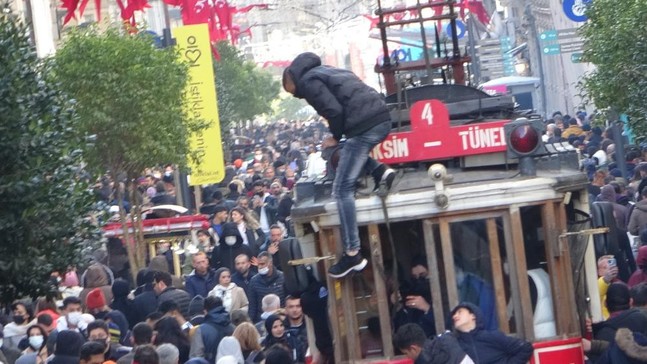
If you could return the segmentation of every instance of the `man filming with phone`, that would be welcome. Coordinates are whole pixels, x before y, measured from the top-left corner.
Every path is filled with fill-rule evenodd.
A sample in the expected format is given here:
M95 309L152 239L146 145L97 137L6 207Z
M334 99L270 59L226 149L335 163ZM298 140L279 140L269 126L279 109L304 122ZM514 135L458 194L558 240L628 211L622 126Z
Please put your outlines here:
M598 278L598 285L600 298L604 319L609 318L609 312L605 304L607 292L609 287L612 283L621 281L617 278L618 274L618 269L616 260L613 255L604 255L598 259L597 263L598 271L597 270Z

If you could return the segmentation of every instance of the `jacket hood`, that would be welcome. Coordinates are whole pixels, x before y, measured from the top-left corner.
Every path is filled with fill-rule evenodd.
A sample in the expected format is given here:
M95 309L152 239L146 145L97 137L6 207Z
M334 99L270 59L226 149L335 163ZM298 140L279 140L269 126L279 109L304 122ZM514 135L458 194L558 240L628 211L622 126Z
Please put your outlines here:
M615 189L610 185L604 185L601 189L601 191L597 199L600 201L605 201L614 203L616 202L616 198Z
M129 284L126 280L122 279L116 279L112 287L112 292L115 299L118 298L125 298L130 293L130 289Z
M148 268L153 271L169 272L169 268L168 263L165 256L161 255L160 255L153 257L150 262Z
M241 363L245 362L242 352L240 344L236 338L232 336L225 336L220 342L218 346L216 362L220 362L219 358L220 359L226 356L232 356L235 360L236 363Z
M58 356L77 356L84 341L84 340L80 333L70 330L64 330L59 332L56 338L56 344L54 353L55 357Z
M227 223L223 225L222 234L220 241L220 247L235 247L243 244L243 239L240 233L236 224L234 223ZM225 243L225 238L229 236L234 236L238 239L234 245L230 246Z
M209 311L205 317L205 322L210 322L222 326L226 326L230 324L230 320L229 315L223 306L219 306Z
M460 308L464 308L471 312L471 313L475 315L476 321L476 329L482 329L485 327L484 320L482 312L479 307L469 302L462 302L456 306L451 312L450 317L452 317Z
M634 208L639 210L643 212L647 212L647 199L642 199L644 200L639 201L636 203Z
M102 265L97 263L89 266L86 271L84 286L86 288L95 288L109 285L110 284L108 275Z
M645 335L638 333L633 333L628 329L624 328L620 328L616 333L615 339L618 346L632 361L630 362L643 362L647 361L647 338Z
M288 68L287 71L290 75L295 85L295 91L294 96L301 98L303 98L299 89L299 85L300 81L305 73L312 69L316 67L321 66L321 58L315 54L310 52L306 52L297 56L292 62Z

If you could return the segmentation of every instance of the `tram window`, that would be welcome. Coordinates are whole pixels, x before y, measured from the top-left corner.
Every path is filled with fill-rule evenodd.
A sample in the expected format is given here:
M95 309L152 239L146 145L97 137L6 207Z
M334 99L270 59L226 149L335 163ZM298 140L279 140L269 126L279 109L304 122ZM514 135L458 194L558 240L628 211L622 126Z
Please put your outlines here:
M523 235L530 296L533 312L533 325L535 338L544 338L551 337L556 335L556 326L554 316L551 289L551 282L548 273L546 257L546 244L543 231L544 225L542 218L542 210L541 206L528 206L520 208Z
M500 300L499 305L505 305L510 296L509 289L509 280L504 268L505 252L504 235L502 231L502 218L493 218L494 223L490 228L497 231L488 231L488 219L483 219L452 222L449 225L456 288L458 302L470 302L478 306L482 310L485 328L491 330L500 328L497 315L497 300L495 294L495 286L502 286L505 297ZM501 277L500 281L495 283L493 276L493 264L499 264L498 271L505 273ZM498 252L498 256L492 257L492 251ZM509 331L508 326L514 326L507 323L505 331ZM443 266L447 267L447 262L443 262ZM489 241L495 239L495 232L497 241Z

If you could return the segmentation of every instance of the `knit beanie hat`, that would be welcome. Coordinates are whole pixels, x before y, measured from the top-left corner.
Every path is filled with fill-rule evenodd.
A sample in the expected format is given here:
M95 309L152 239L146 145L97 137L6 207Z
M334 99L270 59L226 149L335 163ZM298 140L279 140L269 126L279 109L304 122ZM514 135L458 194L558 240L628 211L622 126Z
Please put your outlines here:
M609 312L613 312L625 310L630 308L630 291L627 285L623 283L617 282L619 283L612 283L607 290L606 303Z
M88 310L105 307L106 301L103 291L99 288L95 288L89 292L86 298L86 306Z
M189 317L192 317L199 314L202 314L204 309L204 299L205 298L200 295L196 295L190 302L188 310L188 313Z

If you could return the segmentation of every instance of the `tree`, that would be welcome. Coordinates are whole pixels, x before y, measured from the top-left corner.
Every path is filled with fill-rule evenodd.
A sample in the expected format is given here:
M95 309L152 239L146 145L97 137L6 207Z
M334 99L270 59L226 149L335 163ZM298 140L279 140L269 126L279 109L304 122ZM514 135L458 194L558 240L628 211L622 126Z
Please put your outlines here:
M280 99L276 106L274 115L278 118L293 119L305 119L310 116L316 113L312 107L308 105L305 100L290 96Z
M130 203L133 207L131 214L134 238L128 233L121 189L116 188L124 230L124 240L127 244L131 272L134 276L140 268L144 267L147 249L141 231L140 196L137 192L133 182L145 168L164 163L184 165L189 151L188 135L204 126L201 120L189 120L184 110L182 96L187 79L187 68L173 49L155 49L152 38L144 34L125 34L120 28L110 28L102 33L95 27L70 31L55 58L55 76L66 92L76 99L80 118L79 135L96 135L94 147L85 149L88 164L97 175L109 171L114 181L124 183L126 191L131 193Z
M583 88L598 108L611 108L630 116L630 125L637 136L647 136L647 105L644 101L647 97L647 43L640 40L647 38L647 27L644 20L647 16L647 9L643 0L627 0L620 3L612 0L596 0L591 2L587 11L588 21L582 28L582 33L585 40L584 60L594 63L596 69L585 77L582 84Z
M271 112L271 103L279 94L279 83L272 79L272 74L258 69L254 63L247 62L236 48L227 42L218 42L217 47L221 60L214 62L219 114L221 125L221 130L227 130L230 124L237 121L253 119L255 116Z
M2 303L7 304L17 298L50 294L47 284L50 273L56 270L66 271L67 266L79 263L83 247L100 238L98 228L92 224L88 217L93 205L93 197L86 181L81 175L82 153L77 147L85 142L73 131L80 124L75 112L75 105L57 86L42 77L50 71L50 64L38 61L34 47L30 45L27 29L4 6L0 5L0 94L0 191L0 293Z

